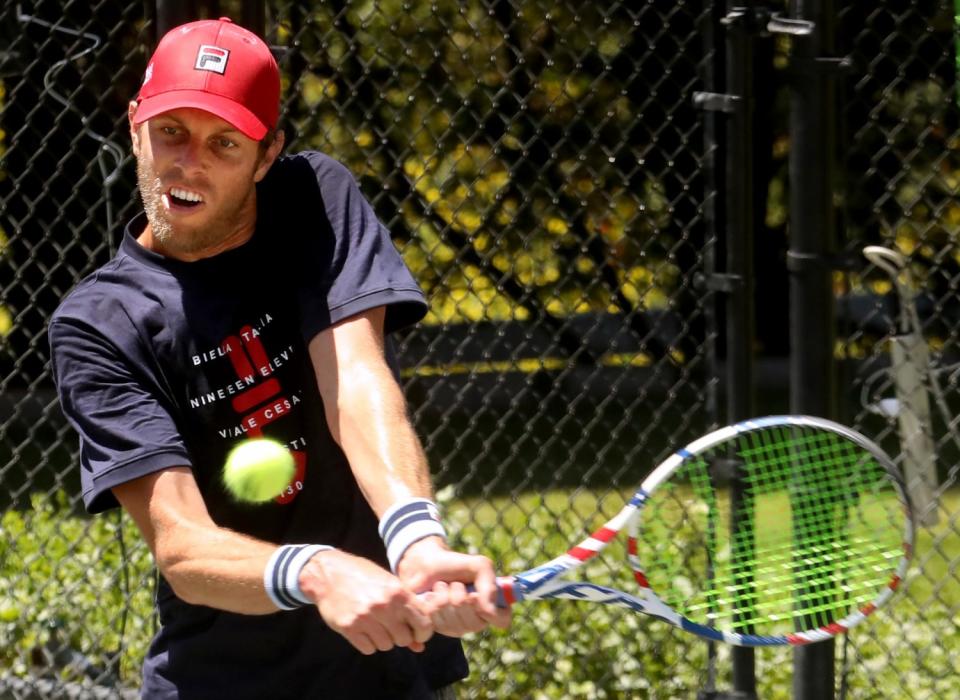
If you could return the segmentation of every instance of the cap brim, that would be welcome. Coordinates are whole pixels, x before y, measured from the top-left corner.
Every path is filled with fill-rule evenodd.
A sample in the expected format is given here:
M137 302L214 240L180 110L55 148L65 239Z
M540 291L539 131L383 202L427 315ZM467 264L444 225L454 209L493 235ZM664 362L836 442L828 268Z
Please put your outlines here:
M266 134L269 128L255 116L252 112L233 100L220 96L197 90L173 90L140 99L135 116L136 124L176 109L191 108L208 112L226 121L251 139L259 142Z

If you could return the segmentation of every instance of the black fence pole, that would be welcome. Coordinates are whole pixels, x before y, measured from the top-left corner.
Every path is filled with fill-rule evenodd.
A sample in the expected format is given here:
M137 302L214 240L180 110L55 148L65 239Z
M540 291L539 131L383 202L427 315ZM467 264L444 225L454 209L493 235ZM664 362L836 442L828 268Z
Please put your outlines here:
M704 15L700 29L703 40L703 54L706 59L701 65L701 75L705 91L694 94L694 104L703 109L704 159L703 175L705 188L703 207L705 235L703 252L705 277L697 283L702 291L715 291L711 281L716 279L719 272L718 266L723 257L722 239L726 224L726 181L727 143L726 116L720 106L726 83L725 56L722 24L725 13L724 3L711 3L709 14ZM714 294L704 307L706 347L708 374L713 379L707 383L706 402L707 415L713 424L719 424L723 419L720 402L722 388L720 358L724 356L722 327L725 314ZM697 700L717 700L716 686L718 661L717 643L707 641L707 661L704 687L697 692Z
M753 84L754 42L757 32L758 17L752 8L730 7L725 22L727 29L726 55L727 91L736 99L727 124L728 143L727 174L728 197L726 235L726 270L730 283L727 296L726 347L727 421L732 422L752 417L754 405L753 349L754 341L753 253L755 207L753 122L754 118ZM745 700L756 698L755 657L753 648L735 647L732 651L732 685L737 697ZM733 478L730 485L731 513L750 513L747 495L738 478ZM750 537L751 519L733 516L730 525L732 542L743 542Z
M700 290L708 290L710 282L719 271L718 265L723 259L722 237L726 224L726 176L727 148L726 115L719 109L710 109L709 100L724 93L726 82L726 62L722 24L726 9L722 3L710 3L710 12L703 17L700 30L703 41L703 53L708 59L701 64L701 74L705 92L694 93L694 105L703 109L704 159L703 163L704 199L703 205L705 234L703 252L705 277L697 283ZM706 335L710 342L706 346L708 375L716 379L707 384L706 402L707 414L715 424L724 420L720 407L721 393L721 375L720 358L725 356L722 331L724 315L714 299L704 307Z
M832 182L836 155L836 107L832 72L837 66L834 51L835 8L832 0L791 0L790 9L794 19L808 21L807 27L798 26L793 44L790 128L790 247L787 260L790 273L790 379L792 412L833 417L836 408L833 354L834 314L831 255L835 232ZM833 640L795 649L794 657L793 692L794 700L827 700L835 696L834 645Z
M708 290L723 294L720 315L718 345L725 364L715 366L725 394L724 423L750 418L754 413L754 339L755 333L753 253L754 233L758 215L755 177L756 147L754 131L756 42L766 31L766 13L761 10L731 5L717 8L724 13L716 24L723 27L723 46L712 40L709 45L715 54L713 68L706 85L716 91L696 94L695 100L705 111L707 145L710 150L712 193L708 216L714 231L714 243L708 247ZM733 648L732 653L732 692L717 691L715 684L715 650L711 645L707 687L697 695L700 700L752 700L756 698L755 653L751 648ZM730 527L732 542L745 542L751 526L749 497L735 476L730 483L731 512L743 514L729 523L715 525ZM715 414L721 414L715 398L711 404ZM705 34L713 39L715 28ZM745 626L739 630L748 634L751 630Z

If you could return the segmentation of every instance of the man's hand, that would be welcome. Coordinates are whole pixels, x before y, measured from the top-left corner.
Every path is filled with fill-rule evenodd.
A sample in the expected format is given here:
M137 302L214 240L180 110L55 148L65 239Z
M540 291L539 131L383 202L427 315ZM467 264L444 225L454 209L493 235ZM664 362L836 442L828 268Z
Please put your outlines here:
M427 603L435 631L448 636L460 637L467 633L479 631L490 625L506 629L511 621L510 610L496 607L497 590L492 562L486 557L453 552L440 537L428 537L414 543L407 549L398 565L398 577L409 589L422 594L421 598ZM472 584L476 591L468 592L465 584Z
M397 647L407 647L416 652L423 651L425 642L433 635L429 606L404 586L397 577L368 560L334 549L317 553L300 573L300 589L316 602L321 617L334 630L342 635L360 652L367 655Z

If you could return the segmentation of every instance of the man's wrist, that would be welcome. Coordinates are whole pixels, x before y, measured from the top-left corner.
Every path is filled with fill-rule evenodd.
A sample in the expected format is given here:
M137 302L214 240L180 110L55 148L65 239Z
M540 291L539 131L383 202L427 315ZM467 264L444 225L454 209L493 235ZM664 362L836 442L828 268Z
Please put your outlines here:
M394 574L404 554L412 544L429 537L438 537L446 541L446 532L441 522L437 505L428 499L420 498L412 498L396 503L386 511L380 521L379 532L387 550L387 555L391 570Z
M404 553L397 565L396 575L402 579L406 576L415 576L417 572L422 570L425 563L435 561L439 553L451 551L446 539L438 536L428 536L411 544Z
M314 603L303 591L300 585L300 573L317 552L333 549L327 545L305 544L287 544L279 547L270 558L265 568L263 582L266 593L277 608L283 610L290 610Z

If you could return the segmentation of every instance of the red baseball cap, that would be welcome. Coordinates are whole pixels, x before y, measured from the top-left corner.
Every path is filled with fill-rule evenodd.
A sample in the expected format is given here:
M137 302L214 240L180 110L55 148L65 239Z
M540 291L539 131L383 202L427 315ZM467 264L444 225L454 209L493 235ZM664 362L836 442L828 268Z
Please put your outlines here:
M174 28L163 36L149 62L139 94L135 120L136 124L177 108L193 108L206 111L224 119L250 138L259 141L277 124L279 116L280 79L278 66L268 46L255 34L235 24L228 18L187 23Z

